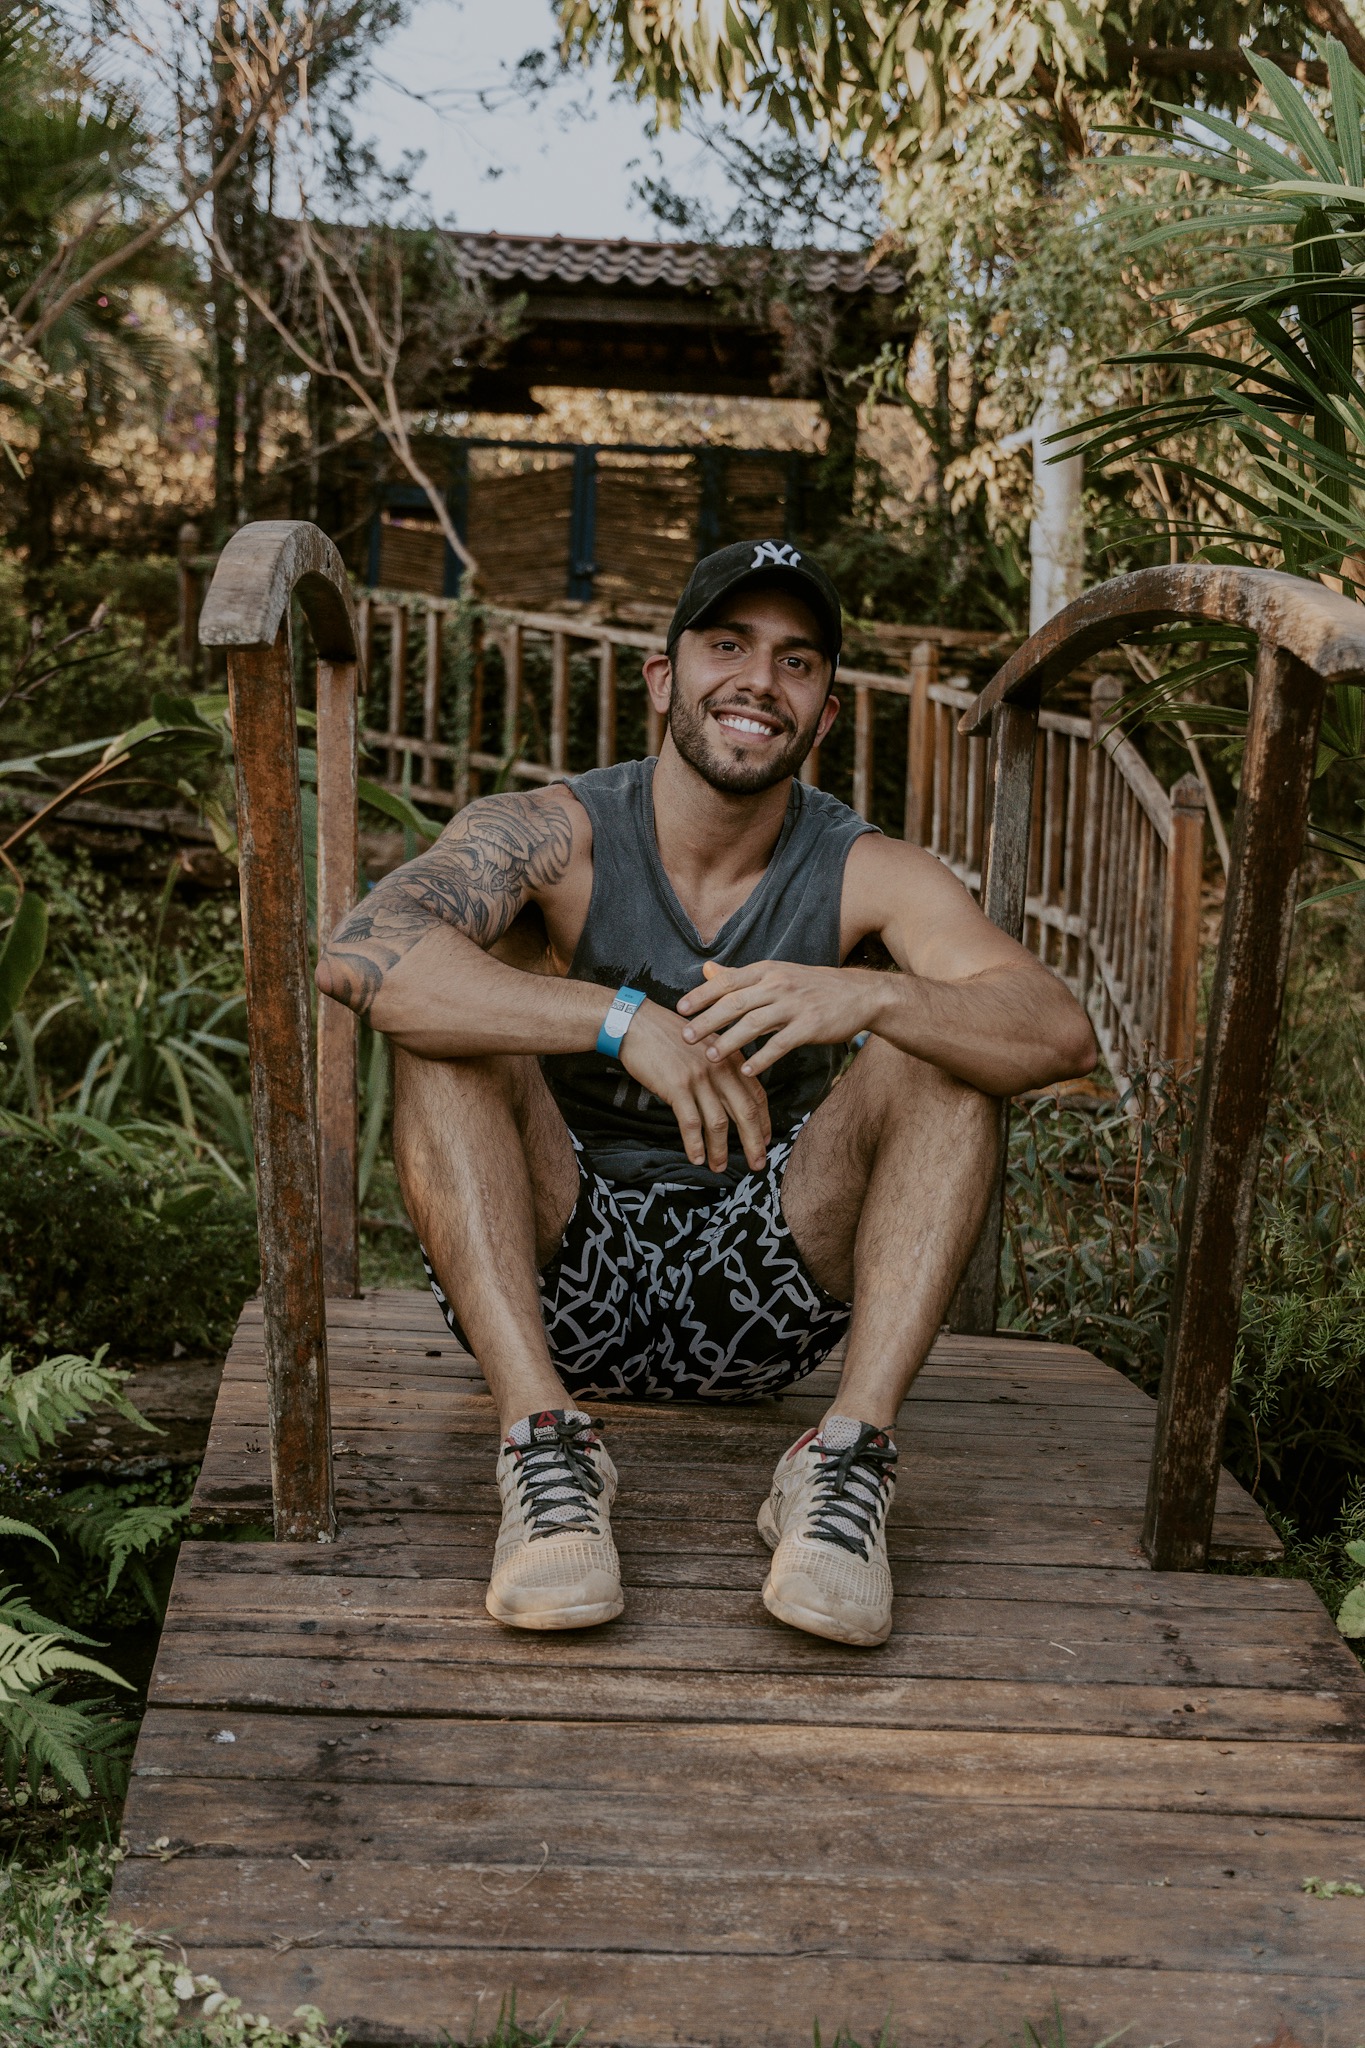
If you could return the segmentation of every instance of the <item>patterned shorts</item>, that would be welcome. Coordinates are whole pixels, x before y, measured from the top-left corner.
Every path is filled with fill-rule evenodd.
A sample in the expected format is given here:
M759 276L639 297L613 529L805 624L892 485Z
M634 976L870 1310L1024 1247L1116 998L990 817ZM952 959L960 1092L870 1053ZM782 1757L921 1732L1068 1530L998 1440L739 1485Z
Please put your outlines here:
M581 1188L558 1252L540 1276L541 1305L551 1357L568 1390L578 1398L650 1400L744 1400L779 1391L811 1371L845 1335L851 1308L824 1291L809 1273L781 1212L781 1186L799 1126L770 1148L766 1165L721 1195L665 1182L639 1189L609 1182L592 1170L575 1136ZM425 1268L448 1325L462 1344L467 1342L424 1253Z

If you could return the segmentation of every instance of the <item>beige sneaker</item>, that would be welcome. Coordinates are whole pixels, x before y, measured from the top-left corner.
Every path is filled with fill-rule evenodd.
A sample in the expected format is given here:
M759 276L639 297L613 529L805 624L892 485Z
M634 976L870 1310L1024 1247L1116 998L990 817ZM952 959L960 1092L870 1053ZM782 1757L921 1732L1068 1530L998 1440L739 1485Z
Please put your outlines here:
M794 1444L778 1463L769 1497L758 1515L758 1530L775 1553L763 1591L764 1606L778 1619L813 1634L859 1647L884 1643L892 1627L892 1583L886 1548L885 1524L895 1487L896 1448L887 1432L837 1414Z
M617 1484L617 1472L587 1414L570 1409L543 1412L516 1423L503 1443L496 1466L503 1511L486 1606L492 1617L508 1625L535 1630L571 1629L601 1624L621 1614L624 1605L619 1562L608 1519Z

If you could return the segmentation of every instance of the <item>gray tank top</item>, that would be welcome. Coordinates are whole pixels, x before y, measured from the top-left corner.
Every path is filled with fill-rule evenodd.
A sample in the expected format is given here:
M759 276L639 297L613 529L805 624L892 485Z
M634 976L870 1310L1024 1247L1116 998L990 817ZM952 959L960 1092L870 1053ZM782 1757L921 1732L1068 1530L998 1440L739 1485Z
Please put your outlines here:
M634 986L668 1009L701 980L704 960L737 967L768 958L828 967L840 965L840 912L845 861L855 839L874 828L833 796L794 781L781 833L764 875L750 896L705 946L668 881L657 847L652 800L653 757L587 772L570 786L593 825L593 885L588 915L569 970L570 977L610 988ZM565 1119L604 1178L631 1186L661 1182L718 1190L734 1185L748 1169L732 1131L729 1166L723 1175L688 1162L671 1108L633 1080L620 1062L594 1053L546 1056L542 1069ZM768 1093L773 1140L783 1137L828 1094L841 1053L838 1047L806 1046L793 1050L761 1078Z

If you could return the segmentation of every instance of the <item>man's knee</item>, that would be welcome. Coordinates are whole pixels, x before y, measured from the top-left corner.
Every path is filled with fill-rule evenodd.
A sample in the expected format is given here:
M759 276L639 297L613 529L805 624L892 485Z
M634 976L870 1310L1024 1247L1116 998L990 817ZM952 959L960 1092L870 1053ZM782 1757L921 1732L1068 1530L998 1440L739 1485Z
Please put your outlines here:
M921 1115L927 1110L950 1113L955 1120L994 1122L997 1101L930 1062L896 1048L881 1038L870 1037L855 1059L847 1079L853 1081L876 1118Z
M393 1137L395 1162L416 1161L428 1149L432 1135L457 1123L480 1104L500 1104L517 1114L525 1098L526 1077L517 1070L531 1063L514 1056L484 1055L444 1061L425 1060L395 1047Z

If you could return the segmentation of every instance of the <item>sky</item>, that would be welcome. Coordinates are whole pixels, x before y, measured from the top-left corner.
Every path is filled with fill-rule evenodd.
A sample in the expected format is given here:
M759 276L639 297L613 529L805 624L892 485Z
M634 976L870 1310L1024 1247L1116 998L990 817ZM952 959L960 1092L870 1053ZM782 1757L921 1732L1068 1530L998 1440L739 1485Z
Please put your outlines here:
M640 172L663 168L675 187L725 210L725 181L705 151L687 136L664 133L654 143L647 134L647 110L613 89L607 67L556 84L537 105L506 89L509 75L526 50L552 47L556 30L550 0L416 0L409 25L376 49L374 82L355 110L357 132L375 139L385 159L396 164L406 150L422 150L426 159L417 181L430 198L435 216L470 231L651 239L668 237L630 191Z

